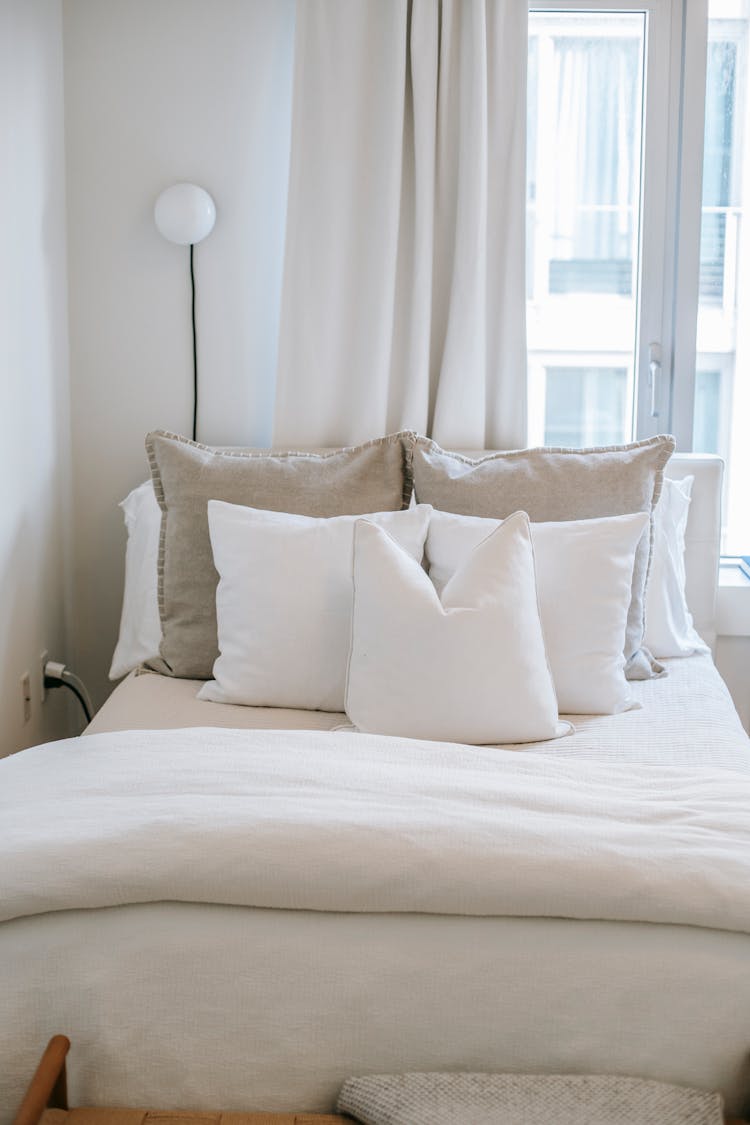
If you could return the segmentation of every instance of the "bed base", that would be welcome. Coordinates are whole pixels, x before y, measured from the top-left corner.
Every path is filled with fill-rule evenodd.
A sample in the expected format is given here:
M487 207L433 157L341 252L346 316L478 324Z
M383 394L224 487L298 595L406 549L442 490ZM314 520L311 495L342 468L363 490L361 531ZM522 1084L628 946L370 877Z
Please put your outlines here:
M93 1107L74 1109L68 1108L66 1069L66 1057L70 1047L69 1038L57 1034L49 1042L14 1121L13 1125L338 1125L354 1120L346 1116L310 1114L220 1113L104 1108ZM726 1125L748 1125L738 1118L726 1118Z

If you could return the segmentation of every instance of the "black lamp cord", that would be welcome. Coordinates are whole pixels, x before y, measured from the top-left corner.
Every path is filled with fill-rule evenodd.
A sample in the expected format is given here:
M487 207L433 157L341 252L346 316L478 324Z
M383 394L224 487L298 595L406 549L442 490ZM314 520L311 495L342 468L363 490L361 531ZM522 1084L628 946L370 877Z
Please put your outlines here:
M192 336L193 346L193 414L192 435L193 441L197 440L198 383L197 346L195 304L196 299L194 265L194 244L190 244L190 263L191 297Z

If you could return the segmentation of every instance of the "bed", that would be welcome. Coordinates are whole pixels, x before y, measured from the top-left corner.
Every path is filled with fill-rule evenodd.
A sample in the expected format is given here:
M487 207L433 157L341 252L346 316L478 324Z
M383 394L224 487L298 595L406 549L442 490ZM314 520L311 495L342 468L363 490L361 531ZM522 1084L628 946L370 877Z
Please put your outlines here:
M46 1039L62 1030L77 1043L69 1084L74 1102L279 1111L330 1111L344 1077L359 1073L454 1069L633 1074L724 1091L730 1112L746 1110L750 1093L750 803L748 741L709 655L668 661L668 677L632 684L641 708L608 717L574 716L575 735L530 747L460 747L353 734L344 714L242 707L196 700L196 682L143 673L126 678L81 739L28 751L5 776L17 815L5 832L0 960L3 1035L0 1121L7 1122ZM668 472L696 476L686 550L687 596L701 635L712 641L721 475L716 458L673 458Z

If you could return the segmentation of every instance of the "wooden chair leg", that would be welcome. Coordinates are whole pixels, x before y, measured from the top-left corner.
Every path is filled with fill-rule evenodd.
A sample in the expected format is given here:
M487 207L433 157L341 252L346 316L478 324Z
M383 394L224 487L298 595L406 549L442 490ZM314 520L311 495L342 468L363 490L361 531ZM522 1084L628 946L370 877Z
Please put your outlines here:
M49 1042L12 1125L38 1125L43 1113L46 1108L68 1109L65 1059L70 1047L70 1041L64 1035L56 1035Z

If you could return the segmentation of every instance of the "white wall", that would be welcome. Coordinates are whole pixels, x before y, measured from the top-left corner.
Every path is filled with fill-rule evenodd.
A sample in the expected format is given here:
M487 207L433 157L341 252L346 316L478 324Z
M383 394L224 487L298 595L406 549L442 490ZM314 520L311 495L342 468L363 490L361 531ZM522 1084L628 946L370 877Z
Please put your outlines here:
M190 345L186 252L163 241L152 227L152 203L160 190L178 179L194 179L212 191L219 211L215 231L196 251L203 407L200 435L210 442L265 444L270 438L288 157L294 0L4 0L0 6L0 603L0 754L74 731L81 723L78 708L58 689L40 706L41 650L81 671L99 703L110 689L106 677L120 610L124 533L116 502L147 474L142 437L153 426L187 430L190 418ZM749 639L720 637L716 656L746 725L750 727ZM67 161L75 511L71 512L65 200ZM32 720L23 722L19 679L28 669L32 680ZM63 132L63 41L66 109Z
M3 0L0 13L0 591L0 755L68 733L69 703L62 688L51 694L43 707L40 703L41 673L40 652L48 648L51 658L67 661L66 629L68 577L66 570L66 534L70 520L68 369L63 124L62 27L60 0ZM20 679L27 669L32 677L32 718L24 723Z
M718 636L717 641L715 659L719 671L730 690L740 718L746 730L750 733L750 636Z
M294 19L294 0L63 0L75 547L76 665L99 704L110 689L106 675L115 640L121 602L124 535L117 501L148 475L142 439L154 427L190 432L192 359L189 313L188 249L165 242L154 229L153 204L160 191L180 179L196 182L212 193L218 210L215 230L195 251L200 380L203 393L198 438L216 444L266 444L270 439L288 171Z

